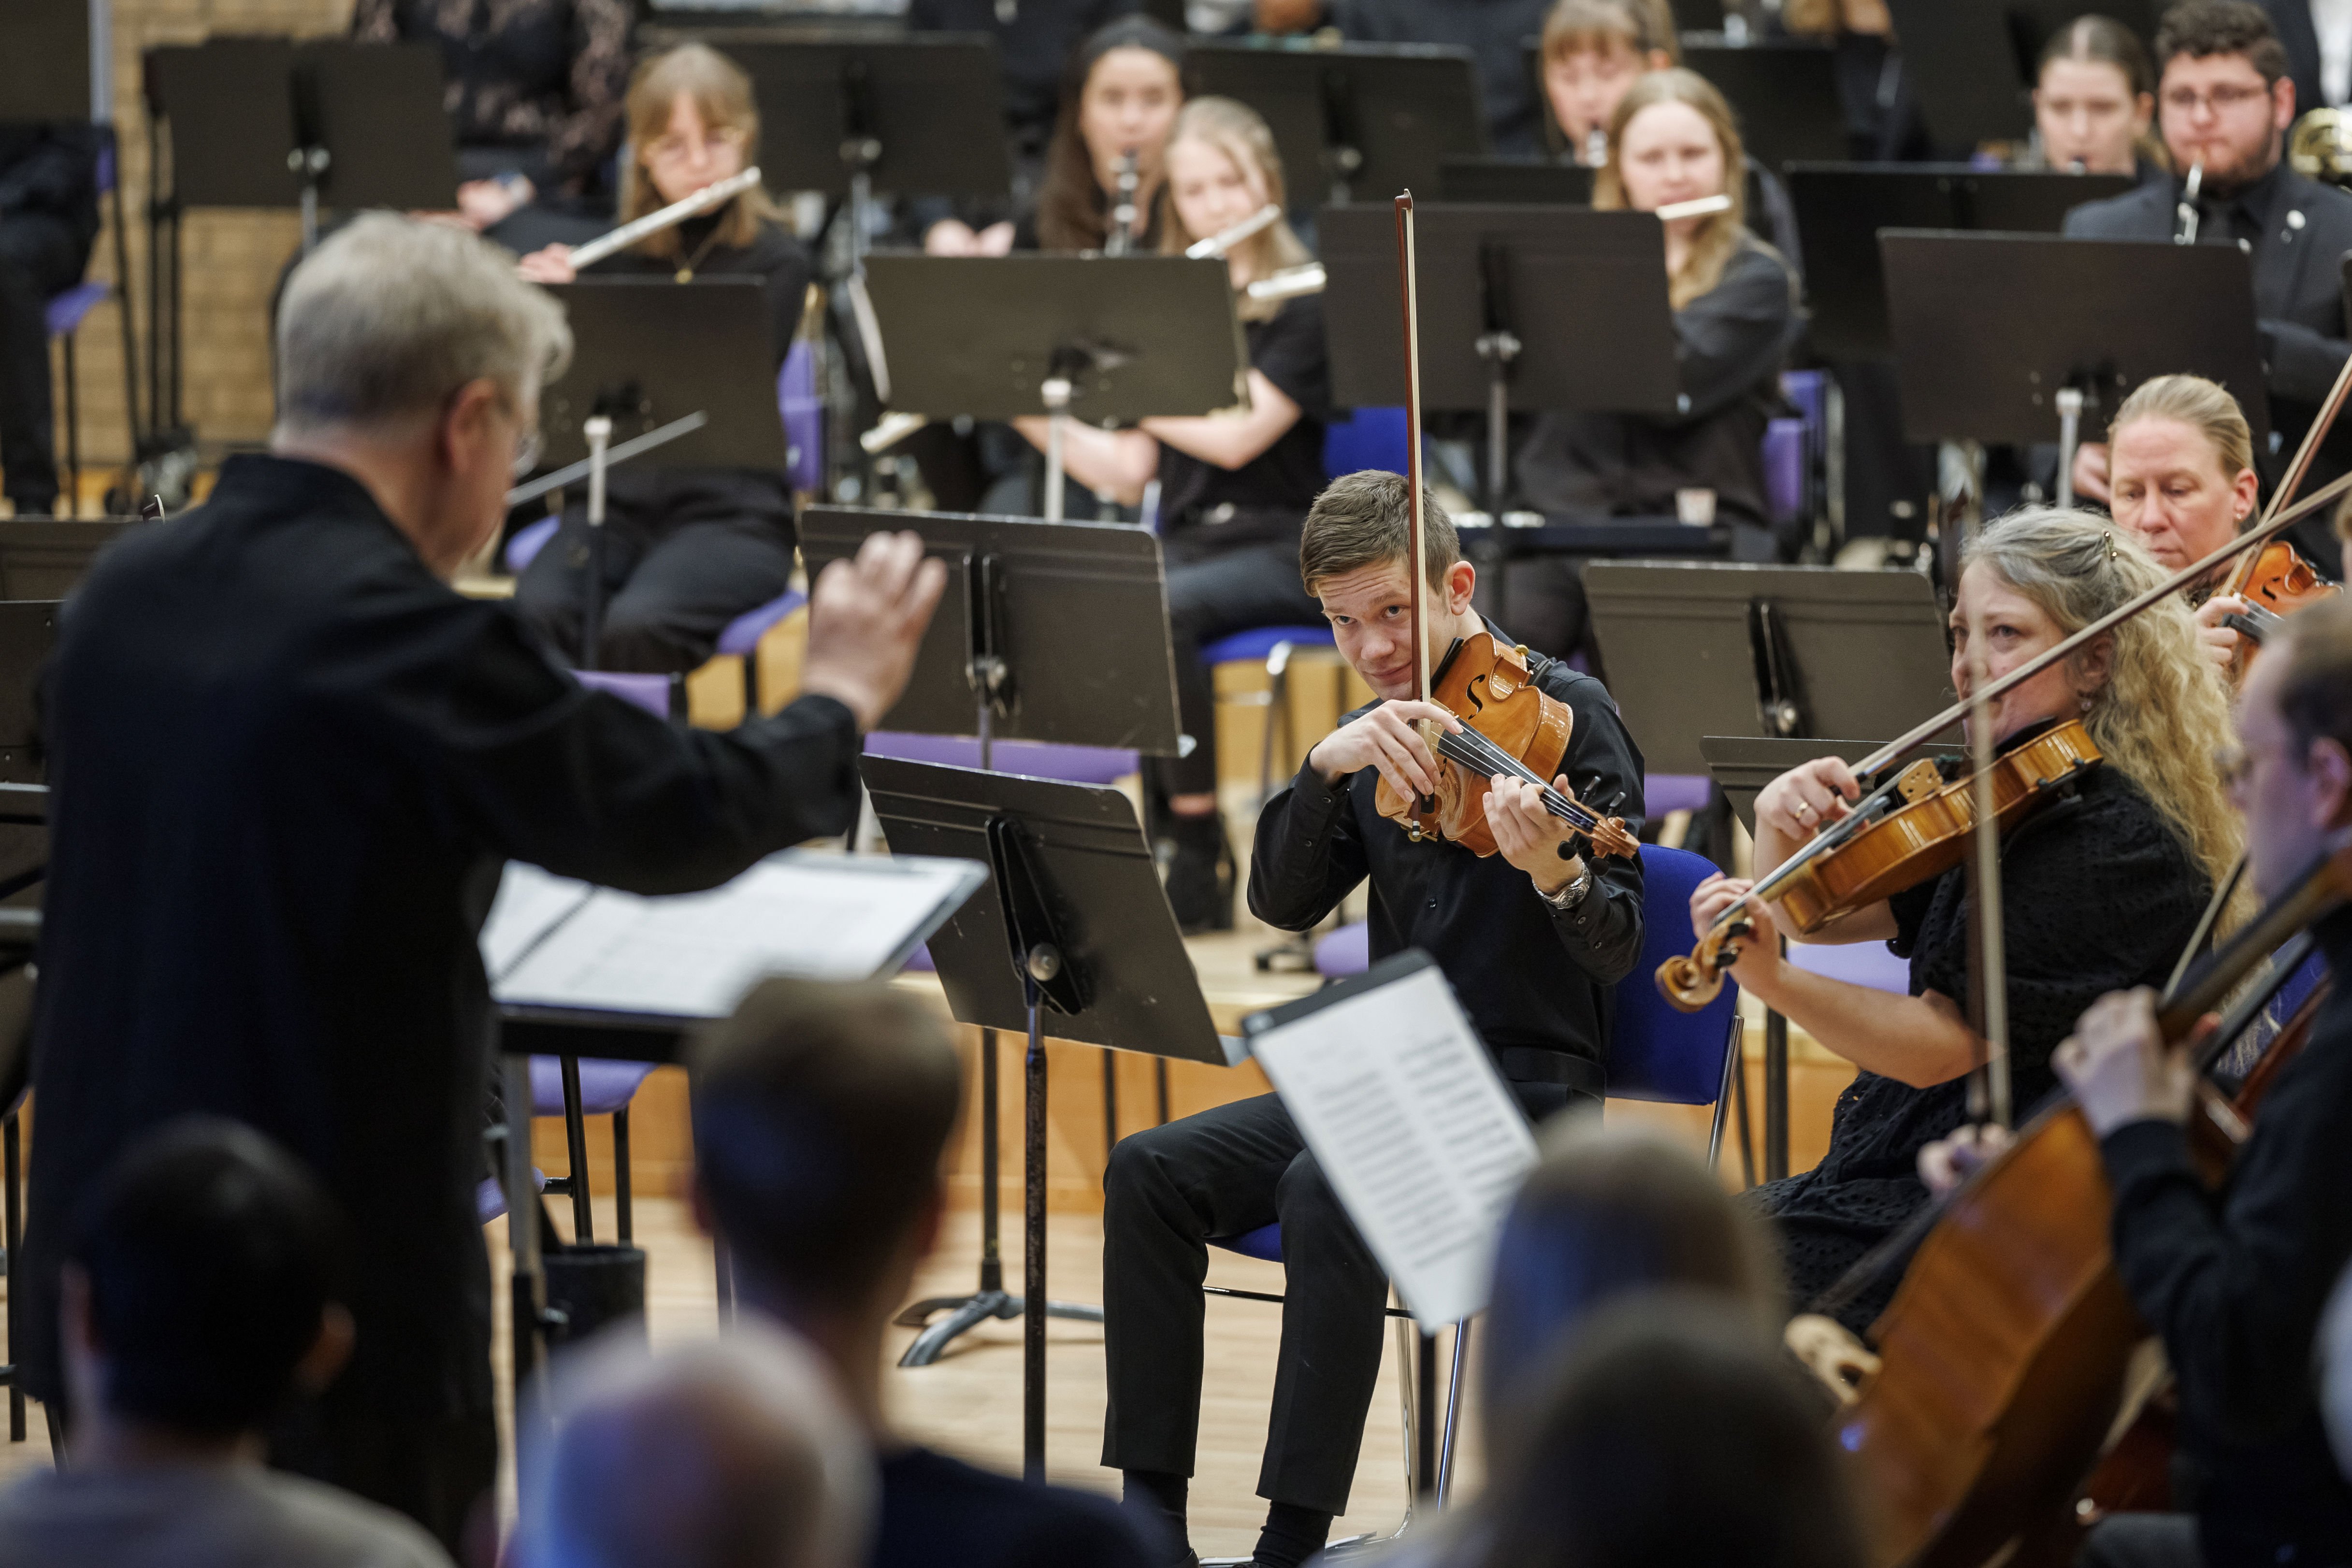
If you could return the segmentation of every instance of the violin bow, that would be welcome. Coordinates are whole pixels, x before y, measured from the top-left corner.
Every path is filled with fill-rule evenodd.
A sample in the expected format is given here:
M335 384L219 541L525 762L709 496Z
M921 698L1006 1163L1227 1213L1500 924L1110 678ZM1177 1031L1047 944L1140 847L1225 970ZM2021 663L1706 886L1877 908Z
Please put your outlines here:
M1423 703L1433 700L1428 632L1427 550L1423 498L1414 203L1409 189L1394 201L1405 369L1408 507L1409 513L1408 570L1412 628L1414 641L1414 699ZM1438 751L1434 738L1425 734L1433 757ZM1423 797L1415 806L1426 810L1429 798Z
M1987 630L1981 606L1969 616L1969 685L1968 734L1970 745L1972 826L1969 884L1971 927L1968 968L1974 980L1970 1022L1986 1045L1986 1059L1968 1075L1968 1112L1972 1122L1992 1121L2006 1129L2013 1121L2008 1029L2004 927L2001 915L2000 837L1992 773L1995 753L1986 656ZM1967 513L1967 535L1971 541L1983 531L1980 499Z
M2352 356L2347 356L2325 402L2313 421L2261 517L2264 525L2293 498L2300 488L2319 447L2335 423L2352 387ZM2243 555L2220 591L2235 597L2242 592L2262 552L2252 551Z

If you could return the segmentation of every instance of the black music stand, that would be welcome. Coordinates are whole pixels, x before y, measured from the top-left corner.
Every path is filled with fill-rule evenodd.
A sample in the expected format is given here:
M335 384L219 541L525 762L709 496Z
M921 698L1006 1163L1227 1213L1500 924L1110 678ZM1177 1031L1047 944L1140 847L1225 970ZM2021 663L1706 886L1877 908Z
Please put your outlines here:
M0 601L0 785L37 785L45 781L45 760L40 740L38 678L55 645L59 603L53 600ZM15 892L20 883L14 879L0 883L0 896Z
M802 517L802 549L810 574L854 553L870 531L913 525L923 537L927 552L950 567L950 583L921 643L905 694L877 727L887 731L978 737L982 769L992 768L994 739L1025 739L1181 755L1190 742L1179 733L1160 542L1145 530L1121 526L815 507ZM930 1365L953 1339L980 1322L1021 1314L1020 1300L1003 1291L999 1243L997 1105L998 1074L993 1030L984 1030L982 1055L982 1256L978 1290L970 1296L918 1301L897 1321L922 1331L901 1357L901 1366ZM1106 1135L1115 1137L1116 1064L1105 1057ZM1047 1314L1098 1320L1098 1311L1048 1302Z
M2018 41L2001 7L1978 0L1889 0L1902 54L1924 121L1936 146L1963 154L1986 142L2023 141L2034 129L2027 67L2018 58Z
M2082 415L2098 427L2133 387L2154 375L2187 371L2217 382L2238 395L2260 451L2266 448L2270 417L2253 311L2250 257L2234 246L1891 230L1880 236L1906 435L1909 440L2031 444L2060 439L2062 476L2071 463L2074 421L2060 406L2061 389L2083 393ZM1855 726L1843 734L1879 734L1878 727Z
M1484 155L1488 144L1474 57L1465 49L1431 45L1313 44L1301 40L1195 41L1186 62L1200 92L1235 98L1260 112L1273 132L1297 207L1312 207L1318 193L1333 206L1361 199L1383 201L1398 189L1437 190L1441 162L1449 158Z
M1062 513L1061 420L1131 422L1144 417L1203 414L1247 402L1247 356L1224 262L1180 256L1108 257L1029 254L983 259L877 253L851 287L878 394L887 407L943 418L1005 419L1044 413L1055 422L1048 448L1045 515L1058 522Z
M1843 159L1853 152L1840 109L1834 51L1825 45L1792 42L1742 45L1686 41L1684 63L1716 85L1738 114L1748 156L1775 171L1794 161Z
M864 259L867 212L877 193L1003 199L1011 190L1012 170L1004 140L1002 67L995 37L986 34L916 34L887 39L827 30L787 42L772 31L718 28L698 35L735 59L751 78L762 123L761 167L766 186L776 191L816 190L849 201L853 262Z
M0 9L0 123L104 123L112 120L107 9L86 0L11 0Z
M1653 214L1564 208L1431 205L1416 213L1422 402L1427 409L1485 410L1488 430L1488 510L1499 517L1507 487L1507 426L1511 408L1671 414L1681 396L1675 338L1664 268L1662 226ZM1320 216L1334 399L1342 407L1396 405L1406 401L1393 214L1388 208L1328 208Z
M1449 158L1441 162L1438 197L1445 204L1566 206L1590 206L1594 171L1574 163L1490 158Z
M706 421L662 447L658 465L733 467L782 473L787 456L776 388L768 305L762 283L747 277L705 277L683 285L666 277L590 277L549 289L564 306L576 342L572 363L541 395L541 424L550 465L604 457L604 448L591 440L591 421L602 415L614 442L643 436L698 412ZM588 567L583 590L582 669L596 669L603 589L603 487L592 471Z
M1825 568L1598 562L1587 570L1585 582L1595 633L1608 664L1613 695L1650 768L1659 773L1707 774L1701 737L1760 728L1783 738L1813 735L1898 734L1952 699L1942 611L1926 577L1907 571L1851 572ZM1768 1009L1764 1035L1765 1173L1768 1180L1788 1175L1788 1042L1786 1019Z
M877 816L895 852L982 860L991 867L990 883L933 936L929 947L954 1017L966 1025L1025 1033L1024 1293L1006 1310L983 1310L984 1296L963 1303L958 1316L1013 1315L1024 1301L1046 1301L1045 1019L1051 1012L1053 1037L1182 1061L1229 1062L1159 882L1154 859L1128 798L1115 788L1065 783L871 757L860 763ZM1024 1472L1028 1480L1045 1477L1045 1313L1024 1312ZM919 1302L915 1312L957 1303Z
M1828 360L1892 359L1894 350L1886 319L1885 275L1878 240L1881 230L1906 229L2058 234L2067 212L2076 205L2125 193L2133 186L2129 177L2048 172L1979 172L1964 165L1903 165L1798 162L1785 170L1790 196L1803 239L1811 316L1808 339L1814 351Z
M0 601L63 600L74 590L106 547L141 522L138 518L88 519L19 518L0 521Z

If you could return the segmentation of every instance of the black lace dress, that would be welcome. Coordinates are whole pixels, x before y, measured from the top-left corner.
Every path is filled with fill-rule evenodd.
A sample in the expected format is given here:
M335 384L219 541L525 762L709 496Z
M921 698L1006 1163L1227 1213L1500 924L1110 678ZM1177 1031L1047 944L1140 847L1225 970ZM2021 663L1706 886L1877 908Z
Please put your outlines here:
M2000 858L2014 1104L2019 1121L2056 1085L2050 1057L2090 1003L2107 991L2163 984L2202 910L2210 884L2150 802L2126 776L2105 765L2087 774L2070 797L2046 807L2009 836ZM1966 1118L1965 1078L1919 1090L1865 1071L1840 1095L1828 1153L1815 1169L1759 1187L1750 1195L1778 1224L1793 1308L1801 1312L1928 1199L1915 1166L1922 1146L1954 1131ZM1910 960L1912 995L1932 990L1963 1004L1968 993L1966 871L1957 869L1891 900L1899 930L1891 949ZM1856 1292L1833 1313L1855 1332L1864 1331L1889 1301L1900 1275L1890 1273Z

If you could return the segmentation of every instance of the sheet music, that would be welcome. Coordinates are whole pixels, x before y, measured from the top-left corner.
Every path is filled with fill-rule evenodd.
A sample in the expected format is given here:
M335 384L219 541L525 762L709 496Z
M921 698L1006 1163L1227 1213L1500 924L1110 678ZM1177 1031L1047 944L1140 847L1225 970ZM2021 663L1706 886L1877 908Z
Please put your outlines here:
M1252 1036L1251 1044L1345 1207L1425 1332L1471 1315L1486 1305L1493 1249L1511 1198L1537 1156L1532 1132L1434 965Z
M493 981L494 996L502 1004L548 1006L697 1019L724 1017L757 981L776 974L834 979L866 978L893 967L986 880L986 868L976 862L921 857L846 856L789 852L760 862L719 890L648 898L599 887Z
M499 885L478 940L486 971L495 981L557 925L588 900L594 890L588 883L557 876L527 862L509 862L504 868Z

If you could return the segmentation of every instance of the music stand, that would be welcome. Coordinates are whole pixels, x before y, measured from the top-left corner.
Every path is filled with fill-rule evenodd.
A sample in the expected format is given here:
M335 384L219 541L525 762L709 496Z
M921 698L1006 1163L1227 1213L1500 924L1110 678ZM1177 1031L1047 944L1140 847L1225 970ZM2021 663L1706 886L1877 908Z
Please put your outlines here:
M886 407L941 417L1007 420L1044 413L1052 423L1046 455L1045 517L1061 520L1064 471L1061 450L1066 417L1129 423L1149 416L1200 415L1247 403L1247 356L1224 262L1178 256L1119 257L1033 254L982 258L877 253L850 287L878 394Z
M2154 375L2186 371L2215 382L2237 395L2261 452L2267 444L2270 414L2254 320L2250 256L2234 246L1891 230L1880 235L1906 437L1921 443L1948 440L2028 444L2059 438L2061 478L2070 472L2077 419L2060 403L2061 391L2082 393L2081 416L2103 420L2136 385ZM1844 734L1901 733L1897 726L1844 727Z
M0 601L0 784L30 785L44 783L45 764L40 739L38 679L55 644L59 603L53 600ZM0 882L0 896L15 893L21 885L21 878Z
M68 519L27 517L0 521L0 601L63 600L75 589L105 548L141 522L136 518Z
M989 34L916 34L886 39L829 30L786 41L771 32L719 28L698 35L728 53L751 77L761 116L764 183L774 191L818 191L850 203L852 264L864 261L868 213L877 193L1003 198L1011 190L1012 171L1004 138L1002 66L996 39Z
M1796 162L1784 171L1799 231L1803 236L1811 317L1808 340L1817 355L1834 361L1893 358L1878 232L1888 229L1975 230L2057 234L2073 206L2127 193L2133 183L2126 176L2074 174L2049 171L1979 172L1963 164L1896 166L1843 162Z
M1590 206L1594 171L1576 164L1494 158L1448 158L1440 164L1439 200L1447 204L1498 205Z
M1130 801L1120 790L867 756L860 767L892 852L979 860L991 866L990 886L963 905L930 939L929 950L954 1017L967 1026L1025 1032L1024 1301L1046 1301L1045 1016L1052 1012L1054 1038L1220 1066L1228 1061ZM1045 1312L1024 1315L1024 1473L1039 1481L1045 1471ZM975 1300L962 1311L989 1315Z
M582 668L597 669L604 534L603 465L609 454L591 422L604 419L604 439L630 440L700 412L705 421L663 446L659 465L730 467L782 472L787 447L776 393L768 303L760 279L709 277L682 285L666 277L585 278L549 288L564 307L574 335L574 354L565 372L541 393L541 424L549 465L589 459L589 562L583 591Z
M1824 45L1791 42L1738 45L1711 42L1685 42L1684 64L1715 84L1738 114L1743 141L1751 159L1777 171L1794 160L1842 160L1853 151L1841 112L1833 49Z
M1260 112L1271 130L1298 206L1312 206L1315 177L1319 171L1328 204L1345 205L1360 191L1381 202L1397 189L1437 190L1440 165L1446 158L1484 155L1489 149L1474 57L1465 48L1428 45L1341 44L1336 47L1269 39L1262 41L1195 41L1188 51L1187 67L1200 92L1234 98Z
M1653 214L1558 207L1431 205L1417 213L1415 246L1421 286L1421 391L1423 408L1486 411L1489 513L1500 517L1507 484L1507 429L1510 408L1663 414L1674 413L1681 395L1676 343L1664 267L1662 225ZM1340 407L1389 406L1406 402L1402 328L1397 303L1396 247L1391 212L1370 206L1327 209L1319 217L1334 398Z
M1761 789L1783 773L1822 757L1835 756L1851 764L1872 755L1883 743L1822 738L1793 739L1708 736L1698 742L1711 777L1751 836L1755 831L1754 802ZM1960 745L1925 746L1906 760L1968 761L1968 747Z
M109 8L88 0L10 0L0 11L0 123L110 123L113 117L110 87Z
M1902 54L1925 122L1936 146L1967 152L1986 142L2023 141L2034 129L2027 67L2018 58L2017 39L2002 9L1996 5L1940 0L1889 0Z

